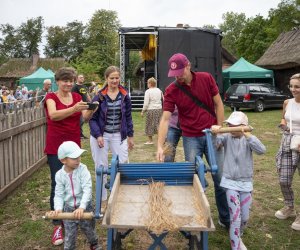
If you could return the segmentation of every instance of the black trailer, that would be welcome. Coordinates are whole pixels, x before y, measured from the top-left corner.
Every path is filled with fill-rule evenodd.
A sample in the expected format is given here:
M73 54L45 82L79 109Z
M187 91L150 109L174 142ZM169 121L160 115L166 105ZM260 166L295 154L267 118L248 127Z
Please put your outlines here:
M129 61L129 55L130 51L135 50L141 51L147 54L149 52L151 55L143 61L141 68L143 69L143 83L142 90L145 90L147 78L154 76L158 82L158 86L162 91L171 83L173 79L168 77L168 59L175 53L182 53L186 55L191 62L193 71L203 71L210 72L214 77L219 87L220 92L223 93L221 58L221 31L216 29L206 29L191 27L186 27L180 28L176 27L136 27L135 28L123 27L119 28L120 50L120 59L121 83L128 82L129 79L125 79L125 74Z

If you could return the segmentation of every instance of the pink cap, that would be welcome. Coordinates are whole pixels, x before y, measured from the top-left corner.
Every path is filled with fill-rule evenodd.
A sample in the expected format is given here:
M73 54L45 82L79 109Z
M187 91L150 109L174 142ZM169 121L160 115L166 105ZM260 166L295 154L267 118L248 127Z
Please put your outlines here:
M176 53L178 54L175 54L170 58L168 62L169 68L168 77L174 77L183 75L184 69L189 63L189 61L185 55L180 53Z

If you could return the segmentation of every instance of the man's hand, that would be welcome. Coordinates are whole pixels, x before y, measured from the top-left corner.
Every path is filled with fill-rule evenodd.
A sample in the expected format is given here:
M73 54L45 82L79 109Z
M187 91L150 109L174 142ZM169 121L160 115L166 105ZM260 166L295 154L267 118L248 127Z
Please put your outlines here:
M164 162L164 157L165 159L164 152L163 148L159 147L158 146L157 153L157 161L162 162Z
M216 125L212 125L211 130L211 131L213 134L217 134L220 128L222 128L222 126Z

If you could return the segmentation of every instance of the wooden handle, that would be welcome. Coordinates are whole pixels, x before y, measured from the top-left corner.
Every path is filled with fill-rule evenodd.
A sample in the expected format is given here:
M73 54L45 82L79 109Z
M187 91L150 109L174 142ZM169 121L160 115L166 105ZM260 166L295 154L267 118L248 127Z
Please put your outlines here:
M253 127L249 126L241 126L237 127L223 127L213 132L218 133L223 133L238 132L243 132L241 131L247 132L251 132L253 129Z
M47 212L43 218L46 219L53 219L62 220L62 219L69 220L76 220L78 219L74 217L74 213L66 212L60 213L56 216L52 215L50 215L50 212ZM94 213L92 212L85 212L81 218L81 220L90 220L94 218Z

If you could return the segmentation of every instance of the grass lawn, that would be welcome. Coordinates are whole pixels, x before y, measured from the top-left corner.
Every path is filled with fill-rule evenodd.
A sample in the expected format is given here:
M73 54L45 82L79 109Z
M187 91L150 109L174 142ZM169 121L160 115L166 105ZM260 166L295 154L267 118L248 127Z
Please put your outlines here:
M279 146L281 135L277 126L281 116L281 110L268 110L262 113L256 113L252 111L244 111L248 116L250 123L254 128L253 134L260 138L267 148L266 154L261 156L255 155L254 159L255 165L253 203L251 210L249 225L244 234L243 241L249 249L300 249L300 233L289 228L294 219L279 220L274 217L275 211L283 206L283 200L279 186L276 172L274 159ZM50 242L52 227L50 221L45 221L41 218L49 208L50 178L48 166L46 165L40 169L26 182L5 200L0 203L0 249L63 249L63 247L53 247ZM156 162L156 145L144 145L147 139L144 133L144 122L138 111L133 113L135 132L135 148L130 153L130 162ZM214 199L213 185L210 175L208 175L209 186L207 193L212 212L213 218L217 231L209 233L209 249L230 249L228 232L217 224L217 214ZM151 240L145 232L139 231L134 231L124 241L124 249L147 249ZM166 244L169 249L188 249L186 240L179 233L175 232L169 234L166 240ZM82 162L87 164L93 175L94 168L89 147L89 140L83 140L83 147L89 151L83 154ZM293 185L296 199L296 208L300 213L300 178L296 172ZM101 223L97 221L97 231L104 249L106 245L106 230L101 227ZM77 249L89 249L84 236L80 234L77 243ZM175 161L184 161L182 145L180 142ZM85 134L88 135L88 126L85 124ZM231 111L226 108L226 118Z

